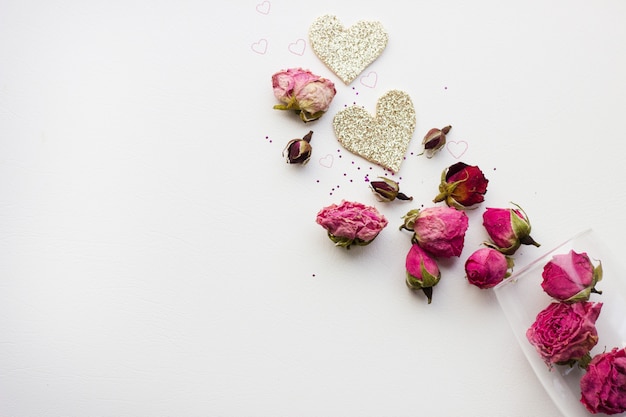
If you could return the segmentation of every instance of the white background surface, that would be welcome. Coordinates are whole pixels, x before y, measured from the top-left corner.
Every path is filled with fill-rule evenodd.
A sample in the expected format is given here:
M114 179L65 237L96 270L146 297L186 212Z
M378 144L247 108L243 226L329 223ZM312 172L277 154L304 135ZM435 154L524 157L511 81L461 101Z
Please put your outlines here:
M591 226L610 246L623 247L623 209L626 199L623 160L626 149L622 122L626 109L626 3L622 1L445 1L431 2L323 1L219 2L197 1L0 1L0 416L547 416L559 414L526 361L492 292L470 287L463 275L463 261L486 237L481 225L482 209L520 203L531 217L534 237L543 247L523 247L516 255L517 269L577 232ZM480 166L490 180L486 203L472 213L464 252L459 259L442 263L442 278L431 305L404 286L404 257L410 246L410 235L397 229L406 210L431 205L442 169L460 160ZM331 128L332 116L346 105L359 104L374 112L376 99L391 88L410 93L417 113L417 128L397 180L414 202L376 203L364 179L386 173L339 147ZM389 32L389 44L381 56L353 83L346 87L311 52L306 31L315 16L335 13L347 27L361 20L379 20ZM335 81L338 93L327 115L306 126L290 114L274 110L270 76L280 69L302 66ZM391 223L372 245L347 251L334 247L314 220L318 209L344 198L378 206ZM313 159L305 168L285 165L280 153L288 140L300 136L313 129ZM416 156L426 130L451 124L450 145L431 160Z

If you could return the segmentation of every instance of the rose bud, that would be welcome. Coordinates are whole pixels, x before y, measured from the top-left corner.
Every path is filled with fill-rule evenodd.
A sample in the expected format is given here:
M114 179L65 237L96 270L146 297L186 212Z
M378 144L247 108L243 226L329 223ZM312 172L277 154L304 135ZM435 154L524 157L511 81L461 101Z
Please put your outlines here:
M579 253L572 250L566 254L557 254L545 265L542 274L543 279L541 286L546 293L557 300L569 303L589 300L590 294L595 293L601 294L601 292L595 289L596 283L602 279L602 268L601 263L595 267L586 253Z
M319 119L328 109L332 100L336 93L335 85L329 80L321 77L301 68L292 68L275 73L272 77L273 92L276 98L284 104L275 105L273 109L284 110L292 110L299 115L302 121L307 122L313 121Z
M393 180L383 177L379 177L382 181L371 181L370 186L375 196L379 201L384 202L388 202L392 201L396 198L402 200L413 200L413 197L408 197L403 193L399 191L399 184Z
M463 249L465 234L468 228L468 218L465 212L456 209L452 207L433 207L420 210L412 210L404 216L404 224L399 228L409 230L414 232L412 240L435 257L441 257L448 258L454 256L460 256Z
M452 126L447 126L441 129L435 128L429 130L425 136L422 143L424 150L422 153L418 154L419 155L425 154L427 158L432 158L432 156L445 146L446 142L446 136L450 130Z
M333 204L320 210L317 215L316 222L327 230L328 236L336 245L350 249L351 245L365 246L372 242L388 223L385 217L374 208L357 202L342 201L340 205Z
M312 148L310 144L310 141L312 137L313 131L309 131L302 139L293 139L289 141L283 151L283 155L286 159L286 162L290 164L300 164L305 165L310 159L312 152Z
M462 162L458 162L443 171L439 188L440 193L435 197L434 202L438 202L445 201L447 205L460 209L470 208L475 205L484 201L484 195L487 191L488 181L480 169L476 166L470 166Z
M584 375L580 378L581 398L581 402L592 414L601 413L609 415L617 414L626 411L626 352L624 348L613 348L610 352L606 352L596 355L589 364Z
M577 363L584 368L590 361L590 350L597 344L598 335L595 323L601 311L602 303L584 302L570 304L558 302L553 302L538 314L535 321L526 332L527 339L535 348L546 364L551 368L553 364L572 366Z
M520 206L514 204L518 209L491 208L487 208L483 215L483 224L494 245L487 243L487 245L495 248L507 255L512 255L519 248L521 244L529 245L540 246L530 235L531 227L528 217Z
M492 248L487 247L476 250L467 260L465 264L465 268L466 276L470 284L474 285L482 289L492 288L501 282L510 275L509 269L513 268L513 260L500 252Z
M440 271L437 264L433 258L417 244L413 244L407 255L405 264L406 266L406 283L409 288L413 290L422 290L427 297L429 305L432 301L432 288L440 281Z

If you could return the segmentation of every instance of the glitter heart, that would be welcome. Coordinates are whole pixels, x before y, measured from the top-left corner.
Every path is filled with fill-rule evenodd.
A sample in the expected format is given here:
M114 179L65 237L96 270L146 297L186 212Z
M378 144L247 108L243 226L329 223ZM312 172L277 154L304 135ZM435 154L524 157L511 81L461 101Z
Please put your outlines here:
M347 150L368 160L378 164L394 172L398 172L405 155L416 125L416 116L413 104L408 94L398 90L391 90L379 98L376 107L376 114L373 118L366 110L359 106L351 106L337 113L333 120L333 127L338 140Z
M345 84L349 84L375 60L381 55L388 42L388 36L381 23L373 21L360 21L346 30L336 16L326 15L318 18L314 21L309 30L309 35L311 47L315 53Z

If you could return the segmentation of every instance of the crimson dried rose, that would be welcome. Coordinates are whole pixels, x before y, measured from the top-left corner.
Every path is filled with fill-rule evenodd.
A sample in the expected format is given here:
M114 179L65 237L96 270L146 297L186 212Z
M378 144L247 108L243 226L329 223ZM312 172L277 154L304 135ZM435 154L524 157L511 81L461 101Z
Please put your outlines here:
M522 244L528 245L541 246L530 235L531 229L531 225L526 214L520 206L516 205L517 209L507 208L487 208L483 215L483 224L489 236L493 242L493 245L489 244L487 245L494 247L503 253L511 256Z
M468 218L466 213L451 207L444 207L439 206L427 208L411 210L404 217L404 223L400 229L406 229L414 232L413 241L417 243L424 249L434 256L447 258L460 255L463 249L465 234L468 228Z
M419 245L414 243L409 251L407 255L405 264L406 268L406 283L409 288L413 290L422 290L427 297L429 305L432 301L432 289L440 280L441 275L436 261L423 249Z
M581 403L592 413L602 413L610 415L621 413L626 411L626 352L624 348L614 348L609 352L605 352L597 355L592 359L580 381L581 395Z
M578 362L583 368L590 360L590 350L597 344L598 335L595 323L601 311L602 303L582 302L571 304L559 302L553 302L538 314L535 321L526 332L527 339L535 348L540 356L550 368L552 364L563 365L568 364L572 366Z
M449 206L459 209L471 208L476 205L484 201L484 195L487 191L488 181L478 166L471 166L462 162L459 162L449 167L442 172L441 181L439 188L440 193L435 197L434 202L439 202L444 201Z
M503 281L507 277L511 275L509 271L513 266L513 260L500 252L492 248L487 247L478 249L467 258L465 265L465 272L469 283L483 289L491 288Z
M328 109L332 100L336 93L335 85L329 80L314 74L311 71L300 68L292 68L275 73L272 77L272 85L274 94L277 99L284 104L275 105L273 109L284 110L292 110L299 115L302 121L307 122L313 121L319 119Z
M542 274L543 279L541 286L546 293L557 300L567 302L572 302L587 301L592 293L602 293L594 288L596 283L602 279L602 265L594 266L589 257L586 253L578 253L571 250L566 254L557 254L545 265Z
M374 208L358 202L352 202L343 200L340 205L333 204L322 209L317 213L316 222L326 229L329 237L336 245L349 249L351 245L365 246L373 241L388 223L385 217Z

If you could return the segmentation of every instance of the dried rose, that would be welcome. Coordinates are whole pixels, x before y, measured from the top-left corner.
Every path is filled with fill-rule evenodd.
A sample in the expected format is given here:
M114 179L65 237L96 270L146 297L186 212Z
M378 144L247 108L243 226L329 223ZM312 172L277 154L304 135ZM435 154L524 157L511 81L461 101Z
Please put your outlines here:
M626 352L624 348L614 348L609 352L605 352L597 355L592 359L580 381L581 395L581 403L592 413L603 413L609 415L617 414L626 411Z
M432 156L445 146L446 142L446 136L451 129L451 126L447 126L441 129L435 128L429 130L425 136L422 143L424 151L418 155L425 154L427 158L432 158Z
M275 105L273 109L286 110L293 110L299 115L302 121L307 122L313 121L319 119L328 109L332 100L336 93L334 83L327 79L321 77L301 68L292 68L275 73L272 77L273 92L276 98L285 104Z
M528 245L541 246L530 236L531 226L528 217L524 211L519 205L513 203L518 209L507 208L487 208L483 215L483 224L493 243L494 244L486 243L488 247L491 246L505 254L512 255L523 244Z
M378 200L382 202L388 202L392 201L396 198L402 200L413 200L413 197L408 197L403 193L399 191L399 184L393 180L383 177L379 177L381 181L371 181L370 186L372 191Z
M417 209L409 211L404 217L404 223L400 229L406 229L414 232L413 241L417 243L424 249L434 256L448 258L454 256L460 256L463 249L465 234L468 228L468 218L465 212L456 209L452 207L432 207L419 210Z
M283 152L283 157L285 157L287 163L292 164L300 164L305 165L310 159L312 153L312 149L310 142L312 137L313 131L309 131L302 139L293 139L288 142Z
M484 195L487 191L488 181L478 166L472 166L459 162L449 167L442 172L439 188L440 193L435 197L434 202L438 202L445 201L447 205L460 209L464 209L469 208L484 201Z
M591 358L589 352L597 344L598 336L595 324L602 307L602 303L584 302L570 304L559 302L550 303L545 309L538 313L535 321L526 332L527 338L537 351L546 364L550 367L554 364L572 366L577 363L582 367L586 366Z
M589 300L590 293L602 293L594 288L596 283L602 279L602 268L601 263L595 267L586 253L578 253L571 250L566 254L557 254L545 265L542 274L543 279L541 286L546 293L557 300L570 303Z
M465 268L466 276L470 284L474 285L482 289L491 288L503 281L507 277L511 275L509 271L513 266L513 260L493 248L485 247L477 250L468 257L465 264Z
M429 305L432 301L432 288L440 281L440 271L437 264L433 258L417 244L413 244L406 257L406 283L409 288L413 290L422 290L427 297Z
M320 210L317 215L316 222L326 229L329 237L336 245L349 249L351 245L364 246L372 242L388 223L385 217L378 212L376 208L367 206L361 203L346 201L345 200L339 205L333 204Z

